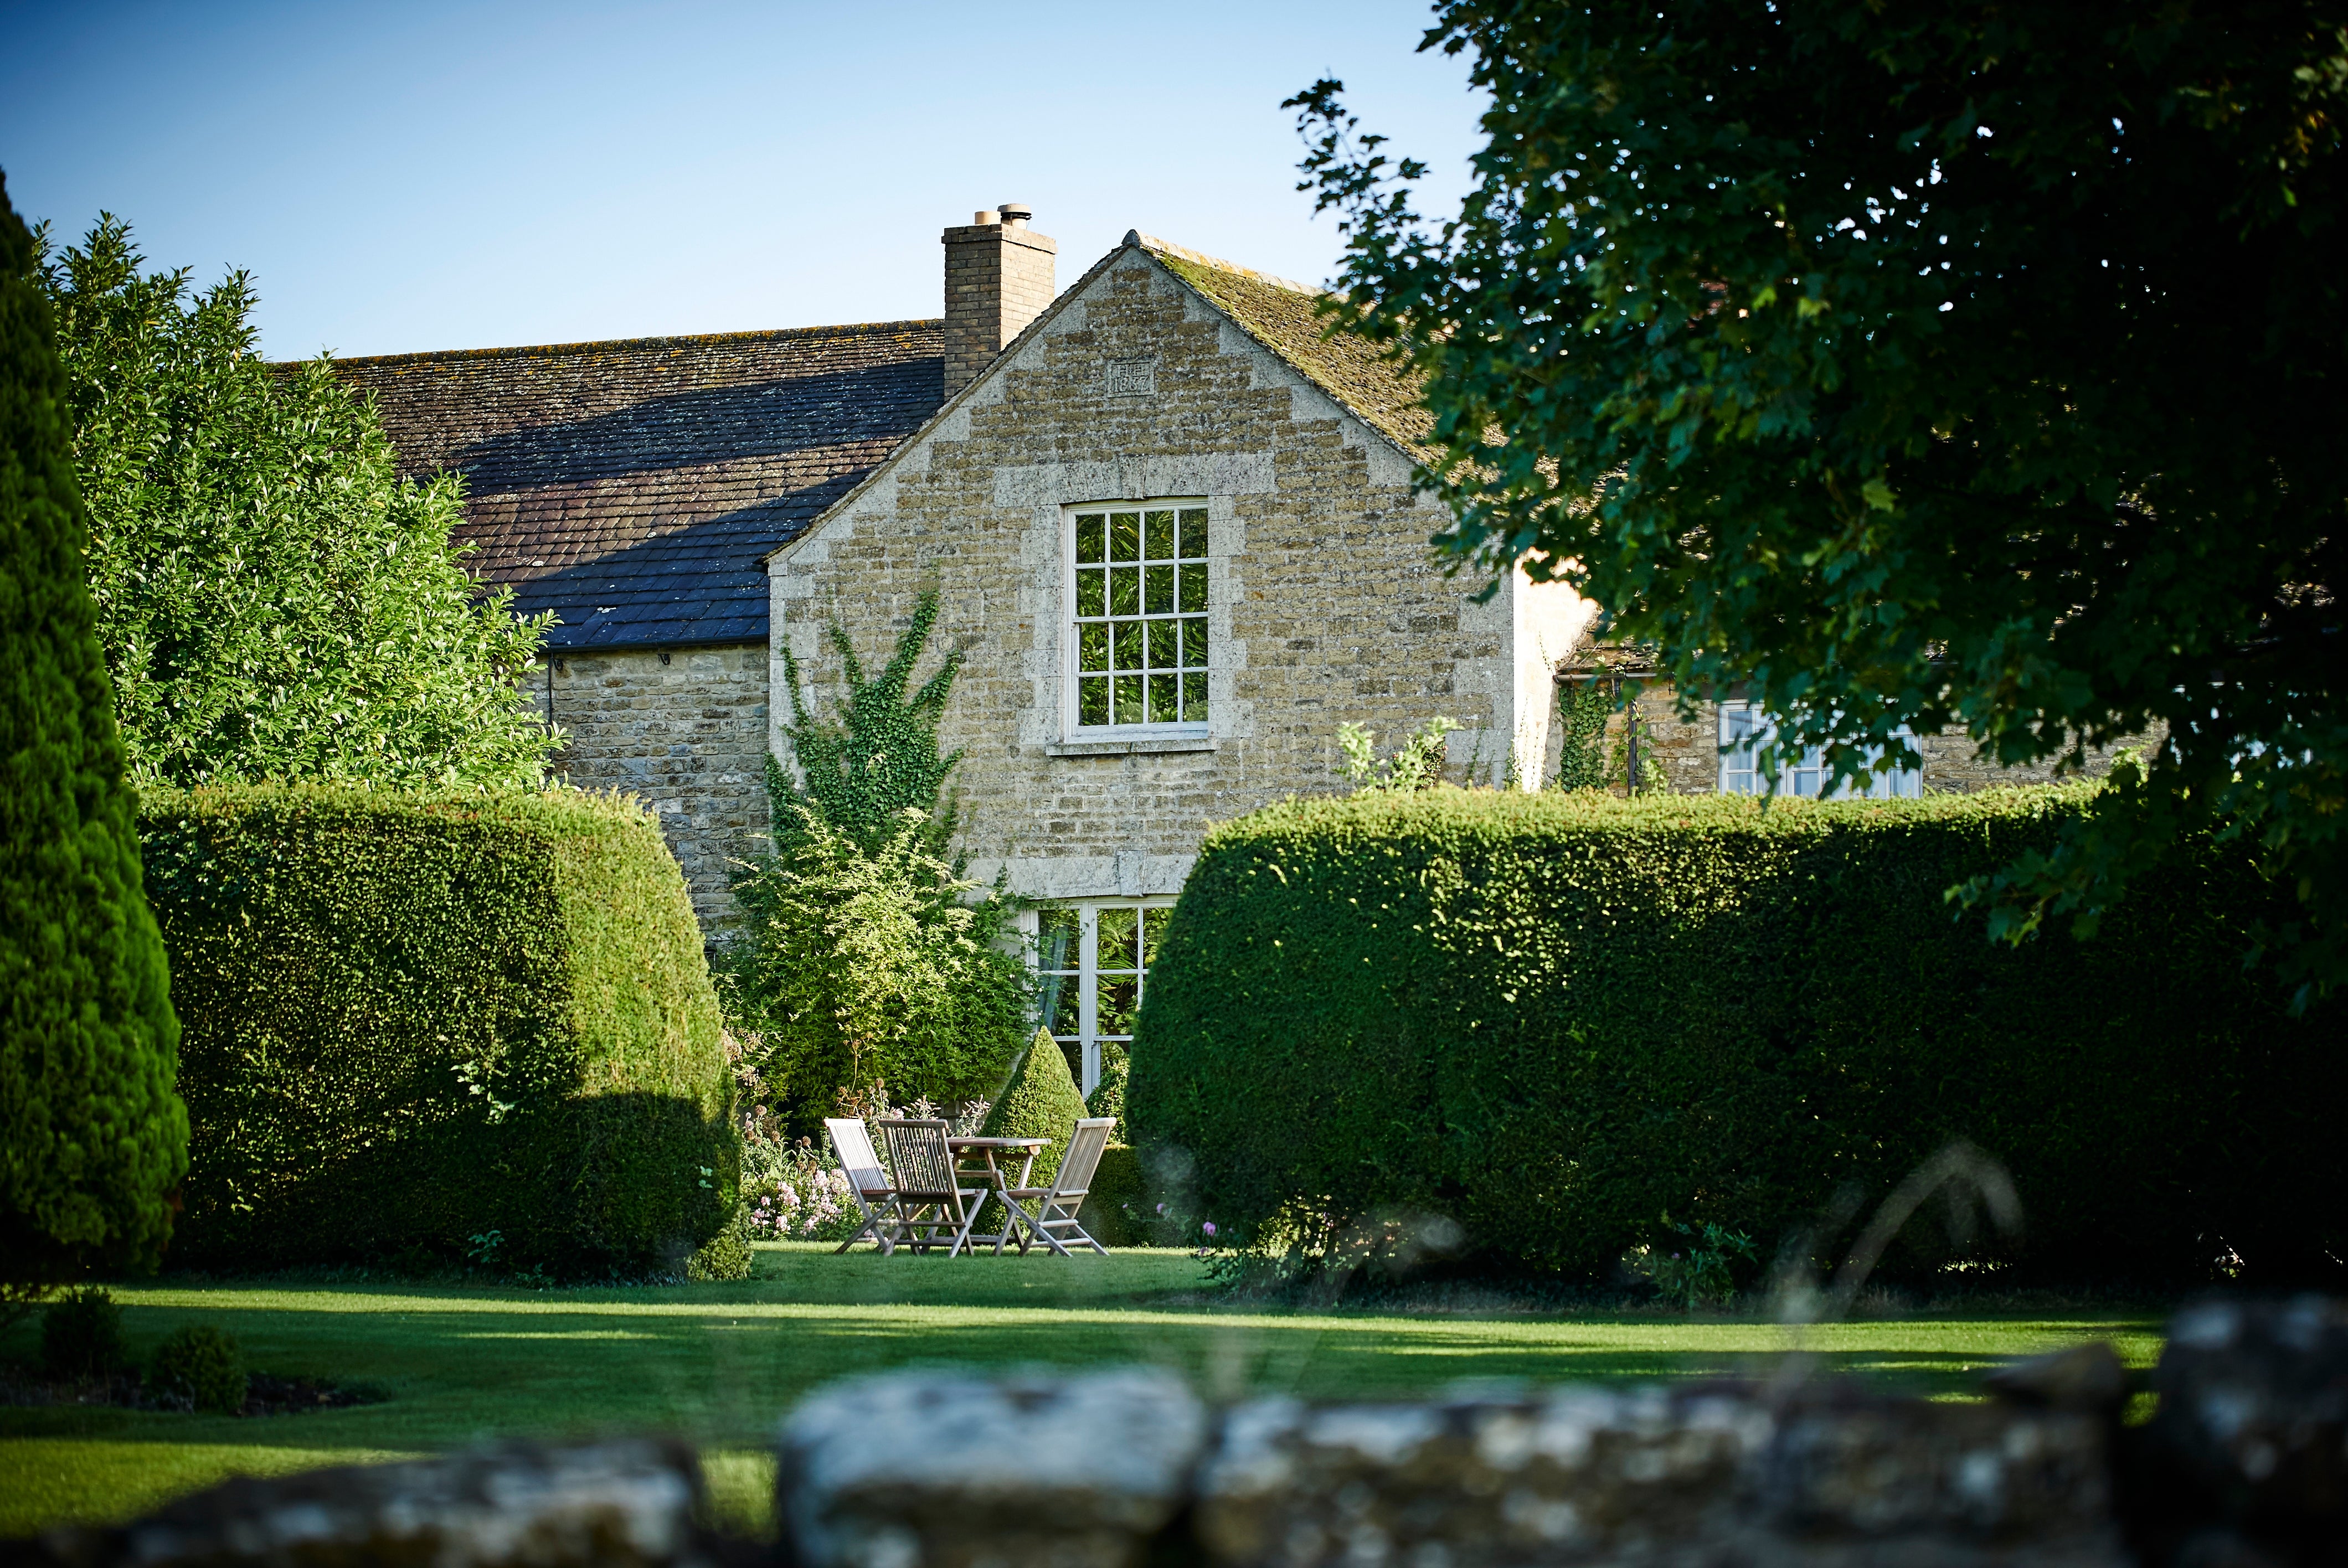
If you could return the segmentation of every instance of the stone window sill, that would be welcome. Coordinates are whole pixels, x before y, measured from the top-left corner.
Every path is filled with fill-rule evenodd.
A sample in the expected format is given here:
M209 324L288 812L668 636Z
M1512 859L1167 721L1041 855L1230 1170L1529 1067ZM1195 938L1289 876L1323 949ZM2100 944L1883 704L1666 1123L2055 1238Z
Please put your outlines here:
M1159 736L1130 739L1068 741L1049 743L1044 748L1046 755L1059 757L1139 755L1191 753L1210 753L1219 750L1219 741L1210 736Z

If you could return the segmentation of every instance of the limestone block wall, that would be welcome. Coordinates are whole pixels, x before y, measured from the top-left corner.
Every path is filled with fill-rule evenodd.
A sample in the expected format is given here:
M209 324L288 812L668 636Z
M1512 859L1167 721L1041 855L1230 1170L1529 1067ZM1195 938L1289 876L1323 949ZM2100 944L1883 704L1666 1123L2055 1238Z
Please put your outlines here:
M682 866L705 935L721 939L735 917L728 875L731 863L761 848L768 819L762 776L768 723L767 648L754 644L670 650L619 650L559 654L533 668L526 682L538 711L565 730L565 743L552 768L578 787L624 792L642 797L658 812L667 842Z
M1040 897L1137 897L1179 890L1207 826L1289 794L1332 789L1341 723L1365 723L1386 749L1438 714L1470 727L1452 741L1453 775L1499 782L1523 712L1547 703L1547 690L1520 680L1511 641L1519 609L1510 590L1480 606L1429 563L1426 540L1442 518L1411 490L1408 461L1140 252L1128 251L1081 284L1057 315L820 527L770 563L774 632L819 683L838 674L821 629L837 615L871 664L885 658L925 586L942 592L938 645L962 649L966 661L941 732L945 746L963 749L963 846L981 877L1007 867L1015 891ZM1205 735L1141 743L1078 741L1064 697L1068 668L1065 507L1080 502L1203 499L1210 517L1211 720Z

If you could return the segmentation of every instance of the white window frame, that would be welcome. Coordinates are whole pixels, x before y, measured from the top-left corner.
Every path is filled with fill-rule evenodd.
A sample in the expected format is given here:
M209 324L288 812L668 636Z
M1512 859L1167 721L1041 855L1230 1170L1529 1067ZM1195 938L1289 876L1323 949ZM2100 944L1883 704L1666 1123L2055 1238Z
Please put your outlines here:
M1098 1017L1098 922L1101 912L1107 909L1169 910L1176 901L1171 896L1066 902L1051 906L1055 909L1076 912L1079 919L1078 959L1075 970L1078 990L1078 1041L1080 1048L1079 1091L1088 1098L1100 1081L1102 1067L1101 1046L1105 1043L1123 1044L1130 1049L1131 1035L1101 1033ZM1147 968L1137 974L1136 1011L1147 991ZM1046 1017L1042 1023L1048 1033L1053 1020ZM1066 1038L1055 1034L1056 1042ZM1146 917L1137 913L1137 922Z
M1209 661L1202 672L1209 693L1210 720L1170 723L1086 725L1080 723L1079 687L1080 637L1077 620L1076 520L1080 515L1189 508L1204 509L1210 512L1210 538L1224 526L1214 523L1211 506L1205 497L1185 496L1069 504L1063 506L1060 530L1062 585L1059 624L1062 651L1062 734L1073 740L1202 739L1210 735L1213 712L1217 712L1216 678L1223 652L1223 640L1215 625L1214 605L1218 596L1214 559L1207 556Z
M1821 794L1828 774L1821 747L1807 748L1799 757L1787 756L1774 792L1777 795L1805 798L1919 798L1921 794L1921 768L1879 768L1887 748L1871 745L1865 755L1870 772L1858 789L1849 778L1839 782L1830 794ZM1776 723L1758 704L1743 699L1718 703L1717 733L1720 747L1717 788L1721 794L1760 794L1766 783L1758 768L1758 753L1776 733ZM1903 725L1892 733L1912 743L1913 733Z

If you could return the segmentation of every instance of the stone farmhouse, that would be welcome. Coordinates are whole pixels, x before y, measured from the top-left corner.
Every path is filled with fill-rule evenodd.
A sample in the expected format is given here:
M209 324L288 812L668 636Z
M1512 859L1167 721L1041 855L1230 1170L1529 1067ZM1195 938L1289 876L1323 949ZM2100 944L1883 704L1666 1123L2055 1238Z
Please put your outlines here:
M770 749L788 761L782 650L791 649L822 705L838 673L822 631L836 618L870 661L884 657L926 588L942 599L936 641L965 654L941 738L962 751L963 840L973 873L1028 897L1045 966L1067 976L1054 1028L1092 1083L1101 1050L1127 1035L1155 936L1209 825L1289 794L1333 788L1341 723L1366 723L1387 747L1435 715L1452 718L1451 777L1533 789L1556 767L1555 682L1595 617L1568 589L1514 579L1479 604L1476 581L1445 577L1426 547L1445 518L1410 481L1426 421L1407 384L1356 342L1322 339L1313 290L1136 233L1059 291L1056 245L1009 203L944 231L943 320L350 359L338 368L376 403L410 472L463 471L470 491L461 538L482 580L514 588L518 610L559 616L529 690L567 738L559 766L577 784L630 790L657 808L712 939L725 939L729 864L756 851L767 824L761 772ZM1650 690L1639 706L1672 789L1756 788L1748 743L1760 717L1731 701L1692 727L1672 720L1669 693ZM1930 740L1922 774L1878 779L1879 794L1986 783L1962 740Z

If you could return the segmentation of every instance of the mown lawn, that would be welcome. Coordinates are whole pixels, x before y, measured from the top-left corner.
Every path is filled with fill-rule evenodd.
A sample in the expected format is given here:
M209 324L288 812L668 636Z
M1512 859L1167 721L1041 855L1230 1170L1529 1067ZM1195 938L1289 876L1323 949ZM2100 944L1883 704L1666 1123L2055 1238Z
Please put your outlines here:
M830 1256L826 1247L785 1244L762 1246L756 1278L737 1285L542 1292L437 1286L140 1283L115 1287L137 1351L186 1321L216 1321L238 1338L254 1369L377 1386L391 1398L373 1406L252 1419L92 1408L0 1409L0 1535L24 1534L57 1522L116 1520L224 1477L421 1454L502 1435L551 1437L652 1428L685 1434L704 1448L719 1508L746 1529L767 1526L772 1471L763 1447L778 1419L802 1392L834 1377L916 1363L1088 1365L1138 1360L1173 1366L1213 1395L1270 1389L1321 1398L1405 1393L1468 1379L1637 1379L1767 1369L1794 1349L1783 1329L1750 1319L1609 1314L1308 1312L1227 1306L1199 1295L1204 1266L1180 1252L1133 1251L1073 1259ZM1813 1331L1807 1345L1837 1368L1943 1397L1971 1393L1979 1370L2005 1358L2096 1337L2113 1339L2132 1365L2148 1365L2158 1350L2156 1312L2062 1315L1956 1315L1862 1321ZM23 1326L0 1346L0 1356L30 1358L35 1331Z

